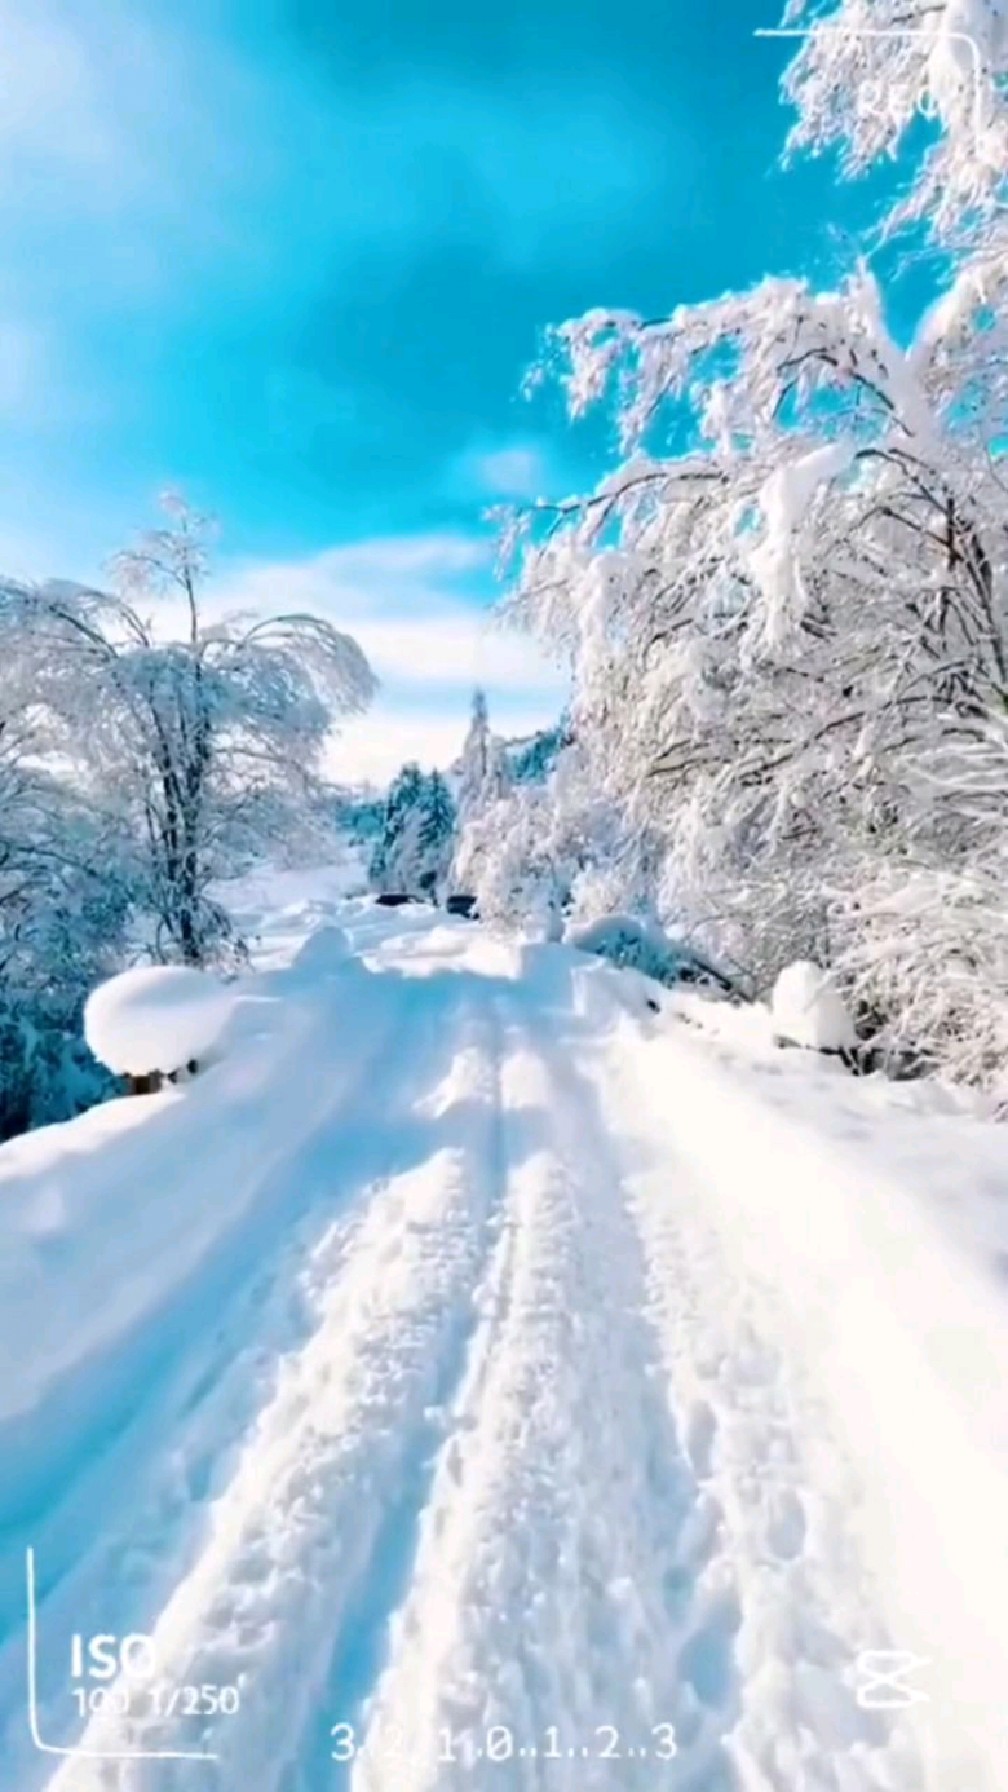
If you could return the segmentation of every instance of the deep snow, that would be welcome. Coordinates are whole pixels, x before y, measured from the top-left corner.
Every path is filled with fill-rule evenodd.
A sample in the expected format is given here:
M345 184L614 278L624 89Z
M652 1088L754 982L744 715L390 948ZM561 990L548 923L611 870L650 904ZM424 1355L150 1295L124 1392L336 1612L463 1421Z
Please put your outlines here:
M1006 1134L931 1092L854 1080L816 1055L774 1050L770 1014L678 996L563 947L516 945L473 924L345 900L338 876L249 883L262 969L241 981L221 1060L183 1090L109 1106L0 1148L0 1754L16 1792L281 1792L672 1788L674 1792L994 1792L1008 1784L1008 1553ZM70 1638L151 1634L157 1683L116 1683L131 1711L78 1716ZM49 1745L93 1751L60 1758L35 1748L27 1723L25 1564L35 1552L38 1733ZM233 1689L239 1710L213 1711L205 1689Z

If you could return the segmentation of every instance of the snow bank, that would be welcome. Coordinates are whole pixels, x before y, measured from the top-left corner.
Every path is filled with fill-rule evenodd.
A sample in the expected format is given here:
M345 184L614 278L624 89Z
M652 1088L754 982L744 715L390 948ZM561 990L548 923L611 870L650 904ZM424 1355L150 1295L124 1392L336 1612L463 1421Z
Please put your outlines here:
M891 1648L920 1656L921 1728L932 1768L919 1792L993 1792L1008 1785L1008 1729L1004 1722L1008 1564L1004 1543L1008 1488L1008 1407L1003 1368L1008 1352L1008 1309L1005 1302L1008 1171L999 1127L953 1116L911 1111L901 1121L894 1103L925 1093L843 1076L814 1059L752 1063L686 1031L674 1017L654 1019L645 1034L613 1003L615 1071L607 1079L612 1101L632 1102L639 1129L702 1178L707 1209L734 1255L737 1278L778 1316L780 1360L811 1367L826 1452L836 1451L836 1485L848 1463L861 1488L850 1513L851 1533L885 1603Z
M94 1056L114 1073L141 1075L153 1071L172 1072L191 1059L204 1057L217 1042L234 1008L234 993L209 974L189 967L137 967L118 975L95 990L86 1003L84 1018L85 1039Z
M854 1026L842 999L822 969L809 961L796 961L781 971L774 988L772 1000L772 1015L775 1033L778 1039L812 1050L837 1051L850 1048L857 1042Z

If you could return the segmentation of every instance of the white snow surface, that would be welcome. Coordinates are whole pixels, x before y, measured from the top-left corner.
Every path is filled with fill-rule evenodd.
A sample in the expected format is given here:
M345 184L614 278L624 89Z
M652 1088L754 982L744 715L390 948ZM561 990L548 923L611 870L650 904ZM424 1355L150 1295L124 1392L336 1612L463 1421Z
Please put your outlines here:
M810 961L797 961L783 968L776 981L772 996L772 1014L776 1032L784 1041L813 1050L838 1051L853 1046L857 1040L854 1025L841 996L831 983L827 973Z
M657 1015L631 996L641 981L564 946L517 944L474 924L343 900L331 883L290 874L249 887L264 968L244 981L225 1056L184 1090L142 1102L123 1100L0 1149L0 1759L16 1792L661 1792L1001 1792L1008 1783L1008 1393L1008 1174L1005 1133L937 1092L849 1078L834 1061L773 1049L771 1014L667 993ZM80 1713L69 1672L72 1636L150 1635L157 1679L106 1683L130 1710ZM35 1712L42 1753L28 1733L26 1550L32 1548L37 1582ZM223 1711L199 1689L237 1688Z
M84 1028L87 1045L100 1062L117 1074L143 1074L154 1071L172 1072L194 1058L203 1058L215 1047L231 1016L234 1004L233 991L209 972L183 966L138 966L120 973L94 990L85 1004Z

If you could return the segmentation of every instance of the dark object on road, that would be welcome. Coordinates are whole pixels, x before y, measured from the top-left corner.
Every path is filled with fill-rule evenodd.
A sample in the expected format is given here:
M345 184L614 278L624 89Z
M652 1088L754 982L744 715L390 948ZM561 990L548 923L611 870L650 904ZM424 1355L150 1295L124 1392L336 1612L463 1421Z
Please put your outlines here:
M395 907L416 903L419 899L410 894L404 893L382 892L377 895L375 900L378 906Z
M465 893L448 894L445 905L447 913L469 919L476 919L476 895Z

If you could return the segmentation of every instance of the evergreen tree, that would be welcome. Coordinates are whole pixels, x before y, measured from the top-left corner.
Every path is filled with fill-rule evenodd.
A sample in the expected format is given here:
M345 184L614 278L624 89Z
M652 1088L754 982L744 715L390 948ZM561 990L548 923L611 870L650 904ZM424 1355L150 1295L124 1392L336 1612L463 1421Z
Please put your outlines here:
M417 762L407 762L389 786L382 829L373 853L370 868L370 880L380 890L387 893L408 894L409 890L403 879L408 855L404 848L415 834L424 779Z
M436 770L426 776L415 761L405 764L389 788L381 834L371 860L370 875L372 883L385 893L434 897L446 877L454 846L455 809L444 777Z
M455 831L455 809L445 778L435 769L424 782L421 797L420 821L417 836L418 888L433 899L447 876L453 855Z

